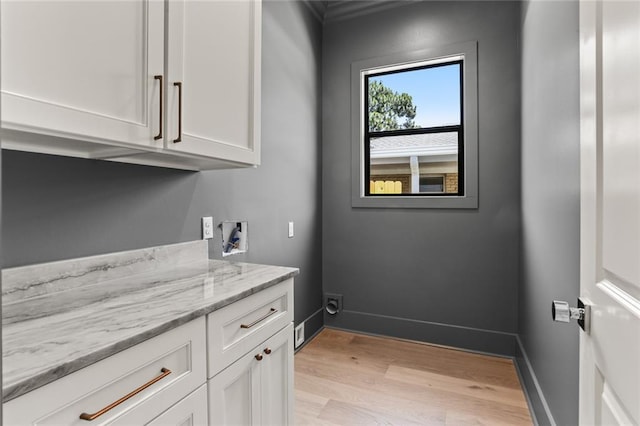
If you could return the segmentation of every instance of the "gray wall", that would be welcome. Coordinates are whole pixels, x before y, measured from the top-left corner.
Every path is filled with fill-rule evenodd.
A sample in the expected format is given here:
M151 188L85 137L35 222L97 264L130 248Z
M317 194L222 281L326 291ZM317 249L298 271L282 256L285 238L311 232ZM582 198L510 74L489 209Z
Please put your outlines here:
M344 294L344 311L337 316L324 318L327 325L513 355L517 328L517 301L519 250L520 155L519 30L520 6L518 2L429 2L413 3L382 12L325 24L323 55L323 287L326 292ZM479 208L474 210L400 209L360 209L351 207L350 66L352 62L374 57L468 41L478 41L479 149Z
M262 165L255 169L212 171L197 173L158 168L7 151L3 151L2 214L4 266L7 267L200 239L200 217L213 215L215 223L227 219L240 219L249 221L249 253L228 258L232 260L267 263L300 267L295 289L295 322L300 322L321 308L321 191L320 168L321 25L301 2L266 1L263 8L263 68ZM210 245L210 257L221 258L220 233ZM295 238L287 239L287 223L290 219L297 225ZM322 325L318 314L308 334Z
M2 241L2 198L1 194L2 194L1 190L2 186L2 152L0 149L0 242ZM0 264L2 264L2 258L3 260L2 251L2 245L0 244ZM3 418L2 413L2 408L0 403L0 419ZM0 357L0 371L2 371L2 357ZM2 303L0 303L0 318L2 315ZM2 340L0 337L0 352L2 352ZM2 274L0 274L0 289L2 285ZM0 389L0 400L2 400L2 389ZM1 109L0 107L0 117L1 115ZM1 129L0 131L0 138L1 136ZM1 74L0 76L0 82L1 80ZM1 11L0 16L1 18ZM0 376L1 379L1 373Z
M569 425L578 423L578 366L579 328L575 325L556 324L551 321L550 305L553 299L567 300L574 305L579 292L579 74L578 3L574 1L531 1L523 3L522 14L522 258L519 315L519 363L539 421L543 424Z

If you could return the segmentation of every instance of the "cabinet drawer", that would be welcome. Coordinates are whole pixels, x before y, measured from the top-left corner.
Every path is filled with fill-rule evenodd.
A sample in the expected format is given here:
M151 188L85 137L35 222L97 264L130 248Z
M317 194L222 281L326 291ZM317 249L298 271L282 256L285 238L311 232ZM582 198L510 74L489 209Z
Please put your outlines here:
M201 387L169 409L151 422L146 426L169 426L173 425L180 426L202 426L207 424L207 387L204 383Z
M289 279L281 283L227 306L208 315L207 319L208 345L208 377L212 377L256 346L270 337L288 324L293 321L293 279Z
M169 331L116 354L4 404L4 425L81 425L112 424L143 424L151 420L194 390L206 381L205 340L205 318L201 318ZM81 419L81 413L95 414L139 388L139 392L90 421Z

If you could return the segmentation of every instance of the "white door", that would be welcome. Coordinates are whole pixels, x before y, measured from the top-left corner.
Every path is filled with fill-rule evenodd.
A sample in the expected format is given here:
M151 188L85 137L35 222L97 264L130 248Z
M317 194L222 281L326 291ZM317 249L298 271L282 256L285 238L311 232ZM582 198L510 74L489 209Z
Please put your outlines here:
M616 1L581 1L580 8L581 111L581 295L592 303L591 334L581 333L580 348L580 423L603 425L640 425L640 1Z
M168 130L165 147L172 150L247 164L259 164L260 112L261 27L261 0L187 1L168 1L168 94L167 98Z
M161 148L162 140L153 139L160 134L160 80L154 77L163 75L164 5L160 0L84 1L31 1L3 0L1 4L2 12L2 127L6 129L60 137L65 139L29 137L30 151L81 156L100 157L101 145L88 143L94 141L129 147ZM3 134L3 148L14 148L10 134Z

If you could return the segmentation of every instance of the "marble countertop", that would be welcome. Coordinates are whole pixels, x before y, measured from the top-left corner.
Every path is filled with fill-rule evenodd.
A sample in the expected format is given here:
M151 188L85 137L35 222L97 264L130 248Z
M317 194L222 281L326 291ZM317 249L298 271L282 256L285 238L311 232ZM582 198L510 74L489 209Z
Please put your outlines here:
M127 348L287 279L298 274L297 268L240 263L206 259L206 245L197 242L181 244L181 249L196 250L197 256L184 256L176 262L163 262L163 256L148 250L132 251L115 259L106 255L87 258L93 261L73 265L75 272L65 269L69 261L54 263L53 273L16 268L3 271L3 398L5 402Z

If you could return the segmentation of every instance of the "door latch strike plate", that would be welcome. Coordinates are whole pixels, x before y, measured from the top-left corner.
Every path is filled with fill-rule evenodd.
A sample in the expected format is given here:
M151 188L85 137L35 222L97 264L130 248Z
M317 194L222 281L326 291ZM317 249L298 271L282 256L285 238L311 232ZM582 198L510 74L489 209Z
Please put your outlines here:
M578 297L577 302L577 307L583 311L583 315L577 321L579 325L588 336L590 334L591 318L591 304L586 302L580 297Z

